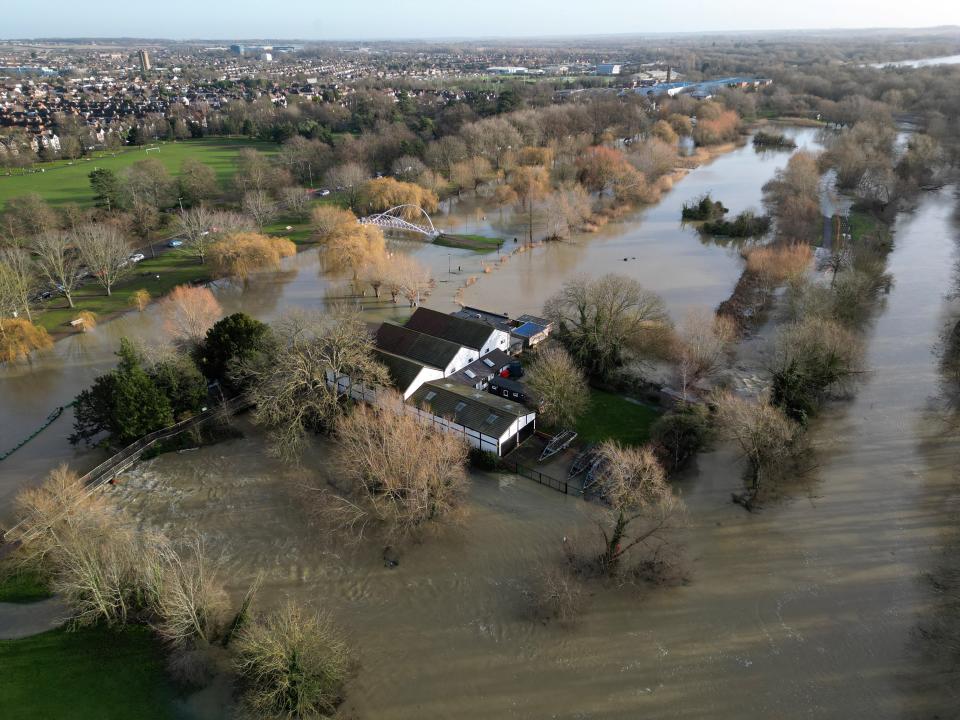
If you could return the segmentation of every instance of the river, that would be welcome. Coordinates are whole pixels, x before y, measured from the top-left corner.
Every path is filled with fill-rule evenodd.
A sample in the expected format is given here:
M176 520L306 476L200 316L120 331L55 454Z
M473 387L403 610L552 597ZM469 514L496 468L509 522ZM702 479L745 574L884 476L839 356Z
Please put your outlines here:
M544 301L572 274L625 273L662 295L673 317L680 318L685 310L695 306L714 307L728 295L740 274L742 262L736 249L702 241L694 229L679 224L682 203L710 190L734 212L750 208L761 210L762 186L787 160L789 153L759 153L748 143L690 172L656 205L610 223L597 233L576 235L570 242L546 244L497 264L497 253L483 254L410 240L391 240L394 251L410 253L430 267L438 284L424 305L446 311L456 310L456 294L470 277L478 280L464 291L463 302L516 316L524 312L541 313ZM57 342L53 350L34 356L30 362L0 367L0 449L11 448L41 425L51 410L72 400L77 393L114 364L120 338L129 337L149 343L162 335L155 306L142 313L129 313L86 334L76 334ZM214 290L226 314L240 310L270 322L291 307L321 308L345 293L336 291L345 278L332 277L322 268L317 249L310 249L284 261L282 271L257 274L244 284L220 283ZM66 440L73 423L69 407L52 426L0 464L0 523L9 519L11 500L21 486L38 483L58 462L68 462L83 472L102 460L102 454L71 446ZM470 232L507 238L522 237L526 219L508 210L484 210L473 199L447 203L435 223L447 232ZM410 311L407 305L374 300L371 295L362 302L369 320L404 319ZM803 147L818 148L816 130L789 127L785 131ZM512 253L516 246L508 241L503 253ZM494 272L483 274L487 265L497 265Z
M957 318L956 281L960 242L951 189L925 195L916 209L898 218L888 267L896 283L867 335L869 372L853 401L833 403L810 431L817 465L813 475L783 487L779 499L752 515L730 502L730 492L740 487L740 464L725 446L704 454L678 483L689 508L689 527L683 532L690 582L651 590L597 588L580 624L568 629L530 621L523 593L537 565L557 559L560 538L592 532L595 506L512 476L475 474L463 525L406 549L399 568L384 569L376 543L325 542L310 518L312 490L322 478L326 448L318 441L301 471L286 468L267 458L253 429L245 440L143 462L114 492L142 522L163 527L175 535L199 529L223 555L232 592L239 595L258 570L267 573L258 604L270 608L288 595L330 610L346 633L359 667L348 688L347 716L375 718L764 718L955 718L960 684L956 667L940 666L918 631L935 611L936 589L922 577L939 563L956 525L960 444L943 397L937 350L947 320ZM219 718L224 711L217 694L201 693L189 702L195 717Z
M870 67L877 68L919 68L943 65L949 65L960 64L960 55L946 56L909 60L875 63L870 65Z

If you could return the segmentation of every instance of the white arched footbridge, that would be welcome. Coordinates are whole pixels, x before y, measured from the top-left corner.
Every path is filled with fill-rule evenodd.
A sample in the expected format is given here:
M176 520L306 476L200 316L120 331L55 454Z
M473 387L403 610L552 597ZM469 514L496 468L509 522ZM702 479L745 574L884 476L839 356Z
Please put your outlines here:
M418 233L434 239L442 234L434 225L430 217L424 209L416 205L406 204L391 208L383 212L360 218L359 223L364 224L375 225L385 229L392 229ZM415 222L407 218L411 216L415 217Z

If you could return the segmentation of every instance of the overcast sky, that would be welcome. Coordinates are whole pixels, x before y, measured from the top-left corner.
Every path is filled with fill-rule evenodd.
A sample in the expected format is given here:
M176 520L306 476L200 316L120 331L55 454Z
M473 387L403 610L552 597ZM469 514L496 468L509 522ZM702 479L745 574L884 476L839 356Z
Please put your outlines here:
M47 0L41 3L8 0L0 28L3 38L48 37L91 37L212 38L221 39L244 38L357 39L522 36L783 29L891 27L923 27L960 23L960 0L687 0L680 2L637 0L266 0L167 0L140 2L128 0Z

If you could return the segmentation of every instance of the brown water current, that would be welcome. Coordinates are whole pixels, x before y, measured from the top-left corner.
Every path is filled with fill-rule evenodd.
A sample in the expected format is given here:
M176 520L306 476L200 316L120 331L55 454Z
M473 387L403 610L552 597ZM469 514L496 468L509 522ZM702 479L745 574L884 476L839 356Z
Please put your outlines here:
M817 466L811 477L783 487L778 499L753 515L730 503L730 492L740 487L740 464L725 446L701 456L696 467L677 482L689 506L689 527L684 531L691 581L686 585L649 590L596 588L581 623L570 629L530 621L523 592L537 563L555 559L561 536L590 531L596 507L513 476L475 474L464 523L404 550L399 568L384 568L375 540L353 547L322 542L310 520L310 493L327 456L322 442L313 448L303 470L290 470L265 457L254 430L246 440L159 458L134 469L115 492L138 517L176 535L198 529L225 557L231 589L239 594L259 569L267 573L259 604L269 607L289 595L332 611L354 649L359 671L348 687L347 716L371 718L950 718L959 716L957 668L944 665L917 631L936 611L935 594L922 576L940 562L956 521L960 445L942 396L937 347L947 318L956 317L955 276L960 235L952 217L954 198L946 191L926 196L897 222L889 267L896 284L867 335L869 373L852 401L831 405L810 431ZM191 706L202 717L216 717L223 710L199 701Z

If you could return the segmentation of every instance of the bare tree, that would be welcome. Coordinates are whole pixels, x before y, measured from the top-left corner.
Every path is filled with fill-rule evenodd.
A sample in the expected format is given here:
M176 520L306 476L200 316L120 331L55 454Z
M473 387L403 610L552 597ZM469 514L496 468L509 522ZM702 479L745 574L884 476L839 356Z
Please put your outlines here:
M761 490L763 481L768 473L786 465L790 460L798 434L798 426L780 410L764 400L754 402L729 392L721 392L714 397L717 424L721 431L737 444L747 463L748 478L751 493L743 503L748 509Z
M598 487L608 506L606 518L599 524L604 546L597 560L601 572L609 576L617 574L625 557L634 549L645 548L648 552L647 562L660 560L668 541L667 534L684 510L683 502L675 495L667 481L666 474L650 447L635 448L622 446L615 442L607 441L599 448Z
M220 635L226 622L228 600L220 579L217 566L208 559L202 541L197 536L178 552L168 544L159 547L160 579L157 600L157 612L160 618L157 629L162 638L173 647L180 648L198 643L211 643Z
M465 469L468 447L461 436L440 431L409 412L399 395L383 391L378 398L377 407L360 404L350 414L340 416L335 423L336 450L333 458L337 478L347 484L346 497L330 500L351 528L360 531L372 520L383 525L390 535L401 536L408 534L424 524L449 514L459 505L465 492L467 480Z
M202 265L205 261L206 252L214 238L211 234L214 213L209 210L202 204L180 213L177 220L178 229L185 239L185 247L187 251L195 255Z
M310 205L310 199L306 189L299 187L287 187L280 190L280 204L284 211L288 213L296 219L302 219L307 216Z
M244 194L242 201L242 209L246 213L253 219L259 229L263 228L275 214L277 208L276 204L264 190L253 190Z
M315 718L332 717L341 701L349 667L347 647L327 614L307 613L288 601L279 610L264 617L258 617L241 629L235 640L237 672L244 681L245 688L242 700L254 717Z
M223 314L222 308L209 288L182 285L176 287L172 292L160 301L160 306L164 329L173 339L180 342L197 343L203 339L208 331Z
M107 295L111 295L113 286L134 268L129 259L130 251L129 244L116 227L110 224L88 224L79 227L72 232L73 240L79 251L81 259L98 282L105 290Z
M330 169L325 177L325 184L332 189L342 194L351 209L356 210L358 201L362 193L363 186L369 177L369 172L358 163L348 162Z
M530 366L528 385L537 397L539 412L545 422L551 426L563 428L572 426L576 420L586 409L589 402L589 394L583 373L563 347L556 345L549 345L538 350L534 360Z
M655 294L646 290L635 280L615 274L609 274L598 278L579 277L567 282L561 291L548 300L545 306L546 316L555 323L557 337L567 348L576 361L589 373L603 376L622 364L630 353L642 354L652 350L648 340L661 334L669 319L662 300Z
M83 272L79 254L70 235L61 231L48 231L36 237L32 246L35 256L36 267L50 286L66 298L70 307L74 308L73 292L81 283Z
M31 302L38 285L35 269L29 254L26 250L16 247L0 248L0 300L6 305L0 310L15 316L21 311L25 313L28 320L32 322Z
M415 307L428 292L432 279L429 268L410 256L397 254L384 260L385 268L385 282L390 293L392 302L397 302L398 295L403 295L408 301L411 307Z
M684 400L688 399L688 394L692 385L714 375L723 365L737 332L735 323L731 318L717 315L707 310L689 312L680 326L677 336L675 354L677 366L677 375Z
M316 313L292 313L284 317L274 330L277 340L274 350L253 362L244 363L241 371L250 384L249 397L255 405L254 420L270 429L271 450L278 456L288 461L295 461L301 453L308 431L329 428L343 410L343 398L334 381L348 378L351 385L388 386L389 379L385 369L374 360L372 339L360 315L354 311L337 308L330 312Z

